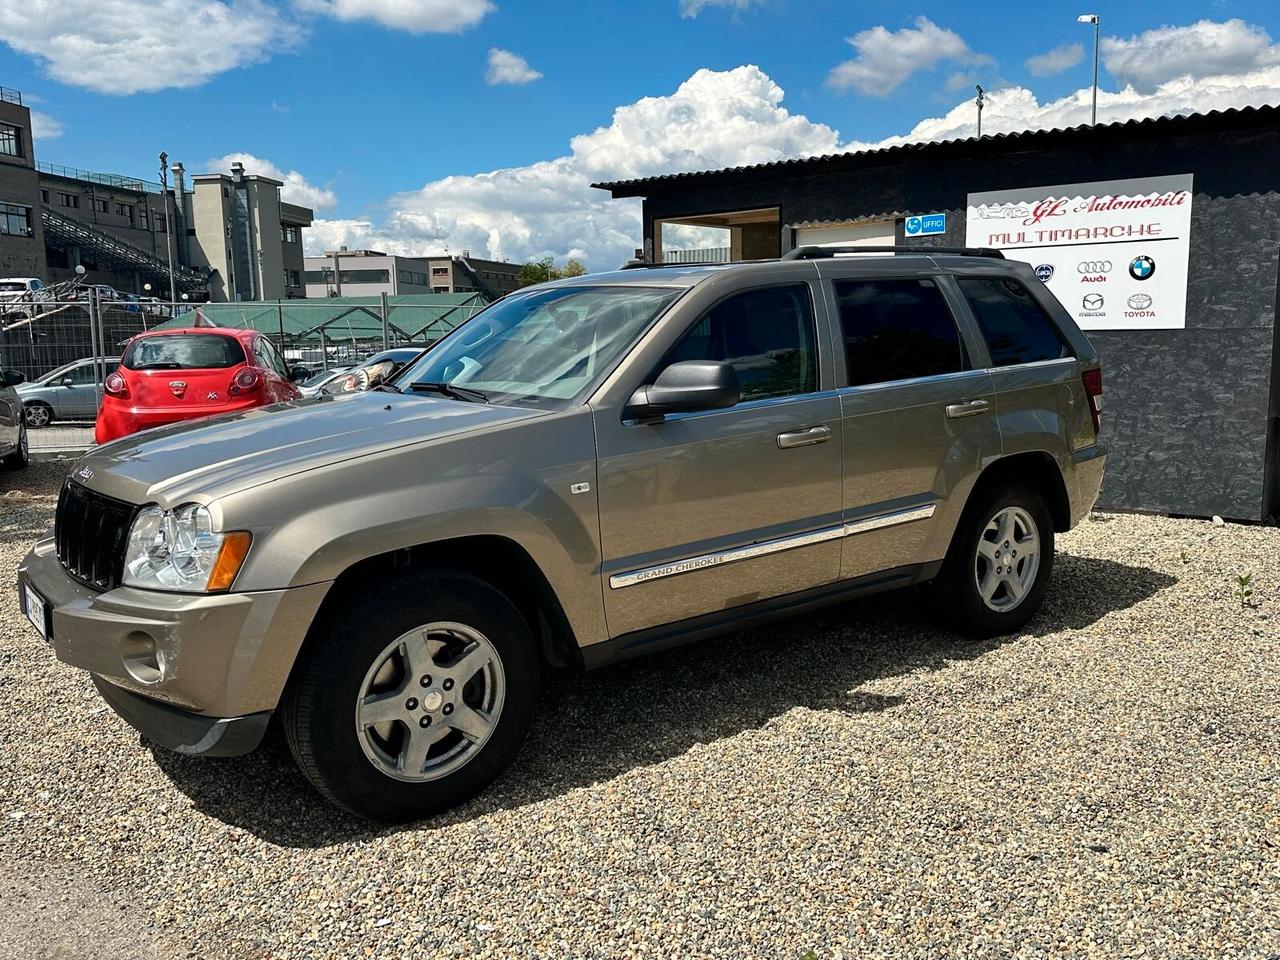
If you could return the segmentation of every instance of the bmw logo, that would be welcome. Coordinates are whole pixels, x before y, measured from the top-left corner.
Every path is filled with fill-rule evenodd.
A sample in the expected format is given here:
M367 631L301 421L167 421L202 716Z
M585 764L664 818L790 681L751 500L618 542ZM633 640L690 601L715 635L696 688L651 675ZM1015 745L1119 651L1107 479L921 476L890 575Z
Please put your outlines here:
M1046 283L1054 276L1054 265L1045 263L1035 266L1034 271L1039 280Z
M1133 258L1129 265L1129 274L1135 279L1141 281L1149 279L1155 273L1155 262L1151 257L1143 255Z

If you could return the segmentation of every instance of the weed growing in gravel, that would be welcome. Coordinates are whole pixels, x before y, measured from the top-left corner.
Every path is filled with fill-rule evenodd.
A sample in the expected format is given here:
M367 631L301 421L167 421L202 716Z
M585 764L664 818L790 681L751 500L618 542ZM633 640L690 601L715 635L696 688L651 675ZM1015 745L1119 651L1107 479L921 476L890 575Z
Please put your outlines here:
M1252 586L1252 573L1239 574L1235 579L1235 593L1242 609L1252 605L1250 599L1254 592Z

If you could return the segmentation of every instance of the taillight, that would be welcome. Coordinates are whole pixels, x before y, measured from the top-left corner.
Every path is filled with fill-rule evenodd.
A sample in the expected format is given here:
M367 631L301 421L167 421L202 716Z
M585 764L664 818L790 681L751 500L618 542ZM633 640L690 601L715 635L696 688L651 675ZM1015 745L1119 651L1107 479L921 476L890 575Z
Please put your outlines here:
M1084 371L1081 376L1085 393L1088 399L1093 424L1096 434L1100 432L1100 423L1102 404L1102 370L1098 368Z
M107 394L116 397L123 398L129 396L128 385L124 377L117 371L113 371L106 378L104 382L104 389Z
M261 388L263 384L263 379L256 369L246 367L238 371L233 378L227 393L233 396L245 394Z

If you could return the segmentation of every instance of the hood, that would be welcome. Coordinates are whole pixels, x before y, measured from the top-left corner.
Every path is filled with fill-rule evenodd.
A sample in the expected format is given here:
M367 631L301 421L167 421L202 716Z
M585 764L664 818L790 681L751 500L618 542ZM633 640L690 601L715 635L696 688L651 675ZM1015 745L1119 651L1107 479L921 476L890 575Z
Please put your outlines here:
M77 463L71 474L93 490L133 503L159 502L170 507L194 499L208 500L325 465L545 415L542 411L458 401L443 398L375 392L304 400L170 425L136 434L93 449Z

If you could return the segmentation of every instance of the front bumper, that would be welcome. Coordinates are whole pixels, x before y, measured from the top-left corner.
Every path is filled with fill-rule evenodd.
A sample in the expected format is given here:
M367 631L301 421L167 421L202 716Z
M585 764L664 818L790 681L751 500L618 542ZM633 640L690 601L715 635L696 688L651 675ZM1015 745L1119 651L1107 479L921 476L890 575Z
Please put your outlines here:
M49 606L50 643L59 660L91 673L108 703L123 717L158 742L174 747L199 745L215 723L223 727L209 744L242 742L228 728L250 731L276 706L303 639L330 584L323 583L275 591L198 595L169 593L125 587L98 594L69 577L58 562L51 535L40 540L19 566L19 582L29 582ZM196 727L203 723L210 729L193 738Z
M267 711L231 718L214 718L188 712L122 689L94 674L93 680L99 692L110 707L138 731L159 745L181 754L225 757L242 755L255 750L265 736L271 713Z

